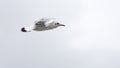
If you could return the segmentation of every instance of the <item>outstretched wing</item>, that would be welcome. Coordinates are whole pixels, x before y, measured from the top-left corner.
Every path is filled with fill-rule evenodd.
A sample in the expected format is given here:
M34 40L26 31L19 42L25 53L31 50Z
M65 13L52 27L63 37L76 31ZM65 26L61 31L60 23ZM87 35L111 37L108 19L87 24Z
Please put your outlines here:
M50 26L48 25L54 21L52 18L51 18L43 18L37 21L35 21L35 25L38 26L36 25L45 27Z

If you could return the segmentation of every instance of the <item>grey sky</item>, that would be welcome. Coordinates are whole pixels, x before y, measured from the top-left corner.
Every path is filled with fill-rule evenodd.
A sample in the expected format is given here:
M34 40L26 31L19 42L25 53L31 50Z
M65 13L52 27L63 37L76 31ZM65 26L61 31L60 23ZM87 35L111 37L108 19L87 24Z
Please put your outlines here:
M0 68L120 68L120 19L119 21L120 15L120 10L119 6L120 1L118 0L1 0L0 3L0 19L1 23L0 28L0 41L1 39L0 46ZM65 24L67 26L65 27L60 27L56 29L42 32L36 32L24 33L20 31L21 27L26 26L28 26L34 23L34 21L38 19L44 17L48 17L46 16L55 18L59 21Z

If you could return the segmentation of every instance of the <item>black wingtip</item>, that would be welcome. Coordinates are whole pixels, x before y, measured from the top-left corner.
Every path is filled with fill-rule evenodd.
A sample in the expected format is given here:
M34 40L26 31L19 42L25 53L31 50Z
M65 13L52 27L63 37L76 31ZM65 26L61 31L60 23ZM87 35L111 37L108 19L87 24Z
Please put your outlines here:
M24 27L20 29L22 30L20 31L24 32L27 32Z

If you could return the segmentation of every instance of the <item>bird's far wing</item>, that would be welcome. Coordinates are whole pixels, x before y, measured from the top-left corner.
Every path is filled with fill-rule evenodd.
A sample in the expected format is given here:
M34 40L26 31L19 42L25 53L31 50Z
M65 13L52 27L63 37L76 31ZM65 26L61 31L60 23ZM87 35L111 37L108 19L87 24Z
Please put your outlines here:
M45 22L40 20L39 21L35 21L35 26L40 26L45 27Z
M48 25L54 21L53 19L49 19L49 20L45 22L45 26L47 26L45 27L50 26Z
M50 25L49 24L53 22L55 20L52 18L41 18L40 20L36 21L35 22L36 27L38 25L46 27Z

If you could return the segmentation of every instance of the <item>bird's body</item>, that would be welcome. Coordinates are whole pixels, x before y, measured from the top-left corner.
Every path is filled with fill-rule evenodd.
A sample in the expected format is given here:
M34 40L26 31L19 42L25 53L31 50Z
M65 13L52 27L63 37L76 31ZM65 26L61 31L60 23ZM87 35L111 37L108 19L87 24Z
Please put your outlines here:
M38 26L33 29L33 30L38 31L50 30L51 29L57 28L57 26L53 26L52 22L50 25L46 27L47 26L36 25Z
M52 29L56 28L60 26L66 26L64 25L59 23L51 18L43 18L37 21L35 21L35 23L33 27L29 29L25 27L24 27L20 30L23 32L29 32L33 30L36 31L43 31Z

